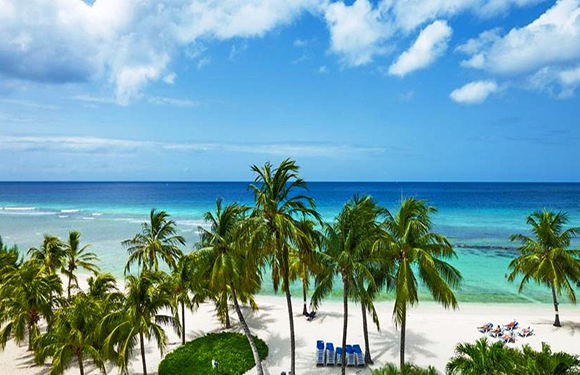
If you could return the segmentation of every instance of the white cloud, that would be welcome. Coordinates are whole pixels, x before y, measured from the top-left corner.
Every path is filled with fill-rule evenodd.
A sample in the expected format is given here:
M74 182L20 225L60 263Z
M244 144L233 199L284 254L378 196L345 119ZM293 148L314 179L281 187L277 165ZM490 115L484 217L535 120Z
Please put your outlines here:
M163 82L165 82L166 84L173 85L175 82L176 77L177 79L177 74L174 72L170 72L163 77Z
M326 10L325 17L330 33L331 44L330 51L339 55L344 63L349 66L358 66L371 62L374 56L386 53L388 49L385 44L392 35L394 31L391 25L384 19L380 8L374 8L368 0L356 0L352 5L348 6L341 1L330 4Z
M93 137L65 136L20 136L0 135L0 150L32 152L44 152L68 154L105 154L112 155L117 154L121 155L136 154L143 151L159 150L163 152L226 152L250 154L279 155L297 155L315 157L336 157L348 155L375 155L384 153L385 149L381 147L369 147L344 144L320 143L258 143L254 144L244 143L180 143Z
M471 40L458 49L471 55L471 60L478 59L476 64L463 64L469 66L487 70L493 73L505 75L510 75L534 72L546 66L576 62L580 60L580 0L558 0L554 5L534 21L524 27L511 29L508 33L501 37L496 33L481 34L479 38Z
M155 96L148 99L149 103L157 105L170 105L178 107L197 107L201 105L199 101L188 99L182 99L167 97Z
M207 56L198 60L197 64L196 66L198 70L200 70L211 63L211 58Z
M465 85L460 88L453 90L450 95L450 98L456 102L462 104L477 104L481 103L490 95L498 91L499 87L495 81L475 81Z
M416 70L425 68L431 64L447 50L448 42L452 34L452 30L445 21L437 20L423 29L411 47L400 55L396 61L389 67L389 74L393 75L404 76L409 73Z
M323 65L319 67L318 72L318 73L323 74L325 74L329 72L329 71L326 65Z
M302 39L296 39L295 41L294 39L293 45L298 48L306 47L308 44L308 40Z
M243 41L240 45L233 44L230 49L229 60L233 60L239 55L243 52L247 50L248 46L248 45L247 41Z

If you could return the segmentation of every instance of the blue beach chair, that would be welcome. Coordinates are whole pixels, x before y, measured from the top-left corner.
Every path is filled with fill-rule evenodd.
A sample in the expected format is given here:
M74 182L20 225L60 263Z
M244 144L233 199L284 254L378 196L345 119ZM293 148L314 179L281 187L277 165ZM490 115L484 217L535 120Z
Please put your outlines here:
M324 366L325 363L324 362L325 357L324 352L324 343L322 340L318 340L317 342L316 357L316 365L319 366Z
M335 349L336 353L336 363L338 366L342 365L342 361L343 349L342 347L338 347Z
M360 345L356 344L354 345L353 346L353 350L355 354L356 358L356 362L357 366L362 367L366 366L365 365L365 361L362 349L361 349Z
M332 343L328 342L327 344L326 342L326 365L329 366L334 366L335 364L335 352L334 347Z
M346 345L345 350L347 357L347 366L355 366L355 354L352 345Z

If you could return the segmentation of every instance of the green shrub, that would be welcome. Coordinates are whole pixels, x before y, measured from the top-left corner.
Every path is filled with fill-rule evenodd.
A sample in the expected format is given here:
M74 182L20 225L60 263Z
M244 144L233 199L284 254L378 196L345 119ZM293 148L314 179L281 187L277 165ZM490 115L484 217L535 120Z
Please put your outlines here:
M389 363L381 369L377 370L372 370L372 375L438 375L438 373L434 367L429 366L428 368L424 369L409 363L405 365L401 371L396 365Z
M228 374L233 375L243 374L255 366L253 355L246 336L240 333L223 332L219 333L212 333L192 341L170 353L161 361L158 370L159 375L180 375L215 374L212 365L212 360L215 359L219 364L219 374L224 375ZM261 360L265 359L268 354L268 348L265 342L254 336L254 338Z

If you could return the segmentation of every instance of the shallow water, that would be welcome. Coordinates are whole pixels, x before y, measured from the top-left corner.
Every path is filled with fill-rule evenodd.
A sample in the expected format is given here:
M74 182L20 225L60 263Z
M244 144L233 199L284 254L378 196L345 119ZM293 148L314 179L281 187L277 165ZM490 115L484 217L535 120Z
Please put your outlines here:
M525 218L532 210L545 208L568 211L572 225L580 226L580 184L508 183L368 183L364 182L342 183L315 182L309 184L310 193L316 200L318 209L326 220L332 220L346 200L356 193L369 193L389 209L394 209L402 196L414 196L427 200L440 210L433 220L438 231L448 236L456 248L458 258L451 261L463 274L464 282L457 292L460 301L485 302L549 302L551 298L547 289L531 285L523 294L518 294L516 285L508 283L505 276L509 262L516 253L508 238L511 233L526 233ZM178 223L179 230L186 239L190 250L197 239L197 226L203 225L202 212L213 209L216 197L223 197L226 202L236 201L252 204L252 195L245 182L169 183L24 183L0 182L0 232L5 242L15 243L23 250L41 243L43 234L48 233L64 237L69 230L81 230L84 241L93 244L93 249L101 259L102 268L121 277L127 256L120 243L140 230L140 223L146 219L149 211L153 207L168 211ZM264 275L264 293L272 293L270 279ZM299 288L296 284L294 293L299 295ZM340 297L340 290L335 290L335 296Z

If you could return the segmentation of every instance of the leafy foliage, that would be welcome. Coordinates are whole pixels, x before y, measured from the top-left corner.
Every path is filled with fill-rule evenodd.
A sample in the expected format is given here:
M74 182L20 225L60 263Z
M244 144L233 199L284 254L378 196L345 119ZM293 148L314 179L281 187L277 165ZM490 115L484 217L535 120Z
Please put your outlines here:
M168 354L159 365L158 375L192 375L201 374L205 375L214 373L212 366L212 360L216 360L219 364L219 374L229 374L236 375L245 373L256 365L248 341L245 336L239 333L224 332L220 333L213 333L194 340ZM260 357L263 361L268 355L268 348L265 342L254 336L254 340L257 346Z
M390 363L381 369L377 370L372 370L372 375L437 375L438 373L434 367L430 366L426 369L416 366L412 364L407 364L401 369L393 364Z

